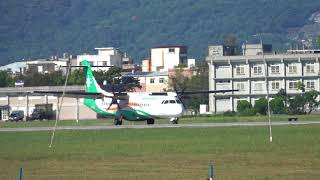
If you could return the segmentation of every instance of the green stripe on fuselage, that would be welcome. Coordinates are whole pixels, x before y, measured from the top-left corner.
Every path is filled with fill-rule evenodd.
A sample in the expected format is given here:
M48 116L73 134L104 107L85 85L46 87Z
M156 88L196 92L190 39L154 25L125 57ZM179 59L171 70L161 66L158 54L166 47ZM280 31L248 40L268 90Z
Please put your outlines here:
M95 100L91 99L84 99L84 104L91 109L97 113L103 115L107 115L118 116L122 115L126 120L131 121L141 121L146 120L152 118L154 119L159 117L157 117L152 115L146 112L141 110L127 109L125 108L120 110L108 111L104 110L99 108L96 103Z

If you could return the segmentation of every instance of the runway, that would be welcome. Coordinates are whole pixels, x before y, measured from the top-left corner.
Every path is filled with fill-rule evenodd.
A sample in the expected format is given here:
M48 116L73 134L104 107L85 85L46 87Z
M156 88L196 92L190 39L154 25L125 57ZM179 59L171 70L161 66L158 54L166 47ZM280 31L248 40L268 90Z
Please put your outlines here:
M269 126L269 122L233 122L231 123L204 123L182 124L165 124L143 125L133 125L111 126L59 126L55 129L57 130L103 130L126 129L143 129L166 128L207 128L230 127L253 126ZM30 127L26 128L0 128L0 132L26 132L45 131L49 131L53 130L53 127ZM291 126L316 124L320 124L320 121L302 121L300 122L272 122L272 126Z

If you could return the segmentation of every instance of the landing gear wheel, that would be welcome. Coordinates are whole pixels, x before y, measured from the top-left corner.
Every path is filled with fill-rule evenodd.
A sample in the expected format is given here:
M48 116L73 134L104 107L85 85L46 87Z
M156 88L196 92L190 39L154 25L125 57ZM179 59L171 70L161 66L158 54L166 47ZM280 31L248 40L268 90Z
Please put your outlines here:
M172 121L172 124L178 124L179 118L176 118L176 119Z
M123 119L123 118L121 115L119 118L115 118L114 123L114 125L122 125Z
M147 124L154 124L154 119L148 119L147 122Z

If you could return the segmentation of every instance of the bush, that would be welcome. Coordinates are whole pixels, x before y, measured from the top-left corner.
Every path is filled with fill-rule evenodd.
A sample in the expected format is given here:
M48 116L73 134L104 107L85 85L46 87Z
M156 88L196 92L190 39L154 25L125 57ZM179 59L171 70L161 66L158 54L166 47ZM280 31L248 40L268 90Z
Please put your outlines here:
M256 112L262 114L260 115L265 115L267 114L268 106L268 102L266 98L262 98L258 99L255 103L254 108L256 111Z
M235 116L238 114L234 111L229 111L231 110L225 112L224 111L223 116L231 116L229 117L234 116Z
M250 108L246 109L242 112L239 114L242 116L252 116L256 115L257 112L256 111L254 108Z
M284 105L283 98L279 97L276 97L270 101L270 108L273 114L285 114L286 112L285 106Z
M237 110L239 113L245 111L247 109L253 108L252 107L251 103L245 100L240 100L239 102L238 100L237 109Z
M256 110L253 108L252 107L251 103L245 100L242 100L238 102L237 107L237 111L238 111L240 115L245 116L251 116L256 114Z

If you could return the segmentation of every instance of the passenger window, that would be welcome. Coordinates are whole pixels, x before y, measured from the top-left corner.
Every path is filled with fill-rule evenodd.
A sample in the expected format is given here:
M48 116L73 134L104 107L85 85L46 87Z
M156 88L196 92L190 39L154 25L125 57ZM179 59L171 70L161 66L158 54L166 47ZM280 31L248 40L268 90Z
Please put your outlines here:
M170 104L175 104L177 102L174 100L170 100Z

